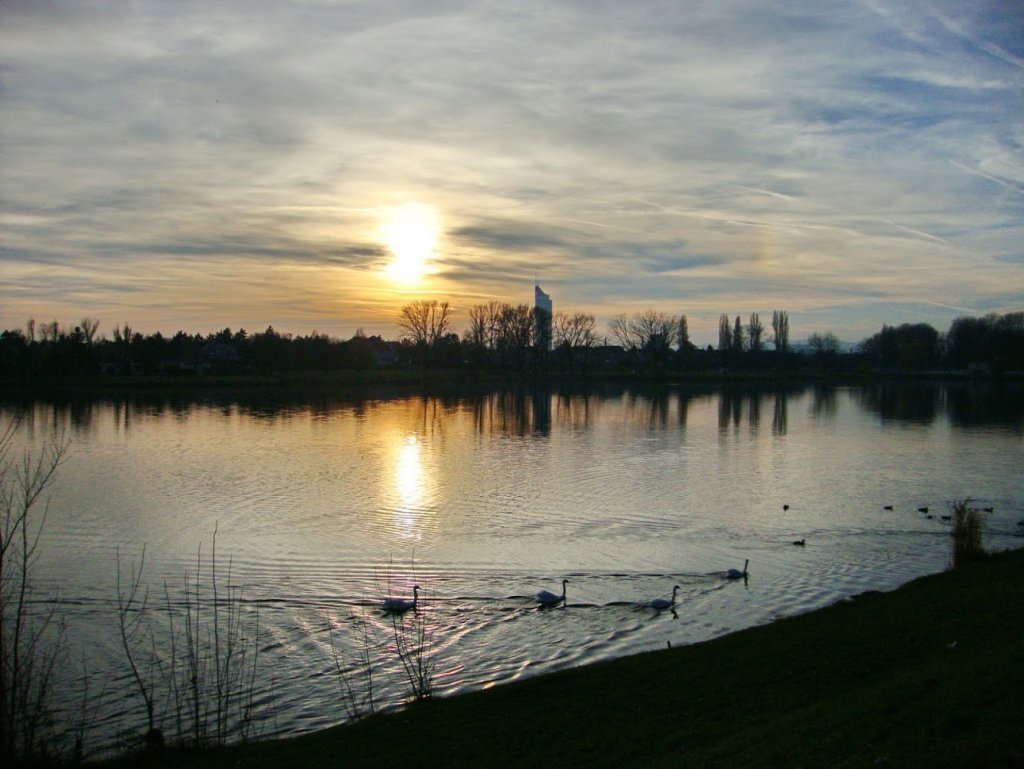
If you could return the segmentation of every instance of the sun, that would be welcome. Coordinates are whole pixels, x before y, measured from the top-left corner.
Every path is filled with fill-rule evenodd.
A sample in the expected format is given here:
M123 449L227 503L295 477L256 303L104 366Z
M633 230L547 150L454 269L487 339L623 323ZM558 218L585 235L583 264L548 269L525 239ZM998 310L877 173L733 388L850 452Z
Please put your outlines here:
M436 210L431 206L420 203L407 203L402 205L387 208L382 211L379 234L381 239L393 257L386 270L390 278L398 283L409 284L418 283L427 272L437 247L440 229Z

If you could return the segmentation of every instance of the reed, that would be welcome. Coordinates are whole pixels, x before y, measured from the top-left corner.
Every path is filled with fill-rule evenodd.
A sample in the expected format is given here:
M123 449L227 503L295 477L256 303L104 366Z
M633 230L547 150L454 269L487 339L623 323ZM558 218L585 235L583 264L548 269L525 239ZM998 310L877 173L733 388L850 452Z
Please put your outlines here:
M952 531L953 545L952 559L954 568L958 567L970 562L980 560L986 556L982 541L982 518L980 512L977 508L971 507L969 498L953 501L953 527Z

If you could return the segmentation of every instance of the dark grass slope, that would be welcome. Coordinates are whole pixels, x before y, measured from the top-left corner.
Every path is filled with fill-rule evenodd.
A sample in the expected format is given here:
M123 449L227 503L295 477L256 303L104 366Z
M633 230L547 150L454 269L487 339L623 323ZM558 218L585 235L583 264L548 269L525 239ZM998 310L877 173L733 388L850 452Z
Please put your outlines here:
M125 764L172 767L510 767L1023 767L1024 751L1024 550L993 556L956 570L917 580L890 594L872 593L814 612L688 647L637 655L425 704L312 735L213 751L141 756Z

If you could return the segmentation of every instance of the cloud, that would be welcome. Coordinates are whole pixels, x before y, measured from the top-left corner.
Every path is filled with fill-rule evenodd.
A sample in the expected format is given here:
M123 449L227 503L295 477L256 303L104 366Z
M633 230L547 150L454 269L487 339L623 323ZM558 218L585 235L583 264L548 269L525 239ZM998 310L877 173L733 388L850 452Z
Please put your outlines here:
M510 222L487 225L480 224L458 227L447 234L455 243L477 248L484 248L499 251L512 251L516 252L545 250L553 248L563 249L569 247L572 241L548 231L540 231L527 224Z
M1003 3L795 2L782 7L749 0L638 4L443 2L270 3L263 0L143 0L135 4L8 2L0 35L0 326L17 326L43 309L73 317L132 307L137 327L176 320L176 297L182 297L180 323L238 324L229 311L288 330L286 322L314 318L324 329L350 333L352 324L387 333L403 297L375 276L388 257L376 233L377 210L413 200L435 206L445 228L430 290L440 298L528 300L535 275L557 288L559 304L606 316L655 304L743 314L783 304L808 311L870 301L914 311L911 292L953 307L1005 306L1005 285L1018 283L1024 200L1022 12ZM877 314L835 314L840 337L871 333ZM231 292L231 271L245 274L245 290L226 302L213 291ZM192 296L188 288L209 270L211 289Z

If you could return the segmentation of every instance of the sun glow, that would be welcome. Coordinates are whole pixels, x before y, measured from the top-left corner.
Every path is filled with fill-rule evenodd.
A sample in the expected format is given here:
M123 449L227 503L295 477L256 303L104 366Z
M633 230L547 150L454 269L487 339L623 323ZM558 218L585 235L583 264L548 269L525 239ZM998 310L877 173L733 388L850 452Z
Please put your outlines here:
M437 247L439 235L439 225L436 210L428 205L417 203L409 203L385 209L381 215L380 237L394 257L386 270L391 279L404 284L416 283L429 271L430 261Z

